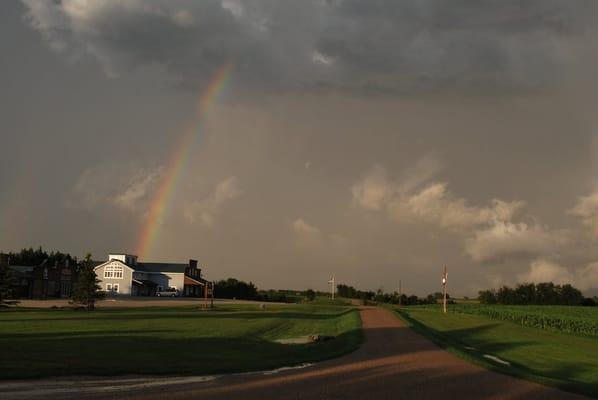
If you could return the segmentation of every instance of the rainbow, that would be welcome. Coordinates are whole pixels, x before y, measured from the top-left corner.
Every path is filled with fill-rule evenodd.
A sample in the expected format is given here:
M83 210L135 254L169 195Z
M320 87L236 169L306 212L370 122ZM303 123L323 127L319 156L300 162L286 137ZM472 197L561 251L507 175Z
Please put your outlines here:
M201 123L204 116L208 113L225 86L233 69L232 62L227 62L214 73L205 89L201 93L199 97L196 116L179 140L163 174L158 187L151 201L147 218L144 222L139 238L136 254L142 259L148 256L155 242L167 210L174 197L189 160L193 143L200 132Z

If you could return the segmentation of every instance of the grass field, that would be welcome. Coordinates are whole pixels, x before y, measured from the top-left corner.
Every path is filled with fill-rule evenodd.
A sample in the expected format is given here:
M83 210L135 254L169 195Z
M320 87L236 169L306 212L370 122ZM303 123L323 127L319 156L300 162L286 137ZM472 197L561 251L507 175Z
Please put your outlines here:
M464 358L486 367L500 372L533 380L568 390L598 397L598 337L572 335L523 326L516 323L495 319L479 314L451 313L443 314L439 307L403 307L398 313L412 328L448 350ZM485 358L484 355L494 356L511 364L505 366L499 362ZM537 311L537 307L532 307L530 312Z
M66 310L9 310L0 312L0 379L76 375L165 374L208 374L268 369L331 358L356 349L362 340L361 323L357 310L349 307L302 305L267 305L264 311L253 305L223 305L212 311L200 311L195 307L123 309L99 309L91 313ZM276 339L299 337L310 334L333 335L335 339L314 344L292 345L275 343Z

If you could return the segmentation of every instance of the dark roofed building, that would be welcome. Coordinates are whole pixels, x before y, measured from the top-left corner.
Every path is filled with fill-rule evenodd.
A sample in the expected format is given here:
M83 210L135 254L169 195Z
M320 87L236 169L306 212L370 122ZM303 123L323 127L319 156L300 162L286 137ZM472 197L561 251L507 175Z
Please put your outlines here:
M7 258L6 262L12 273L13 277L13 282L11 286L11 296L15 298L67 298L71 297L73 284L76 278L78 271L76 264L68 259L60 261L56 260L54 263L50 264L47 259L39 265L30 266L10 265L10 261Z
M101 282L101 287L110 295L150 296L167 289L175 289L179 295L195 297L203 296L206 288L210 283L201 276L201 270L198 266L197 260L191 260L187 263L163 263L137 262L137 256L128 254L109 254L109 260L97 265L94 269Z

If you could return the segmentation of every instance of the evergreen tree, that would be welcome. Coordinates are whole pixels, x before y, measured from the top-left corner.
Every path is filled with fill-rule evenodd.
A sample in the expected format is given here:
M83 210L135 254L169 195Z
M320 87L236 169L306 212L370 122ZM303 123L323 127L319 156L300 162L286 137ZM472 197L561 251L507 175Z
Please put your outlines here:
M77 281L74 285L73 290L73 301L86 307L89 312L95 309L95 304L96 300L103 298L104 294L101 290L99 283L100 281L97 277L94 270L91 258L91 254L87 254L84 261L82 262Z

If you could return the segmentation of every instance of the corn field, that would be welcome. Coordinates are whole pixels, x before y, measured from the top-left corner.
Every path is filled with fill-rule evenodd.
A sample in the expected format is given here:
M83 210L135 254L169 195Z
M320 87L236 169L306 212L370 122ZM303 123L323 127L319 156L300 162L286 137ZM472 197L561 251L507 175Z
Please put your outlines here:
M524 326L569 334L580 335L598 336L598 307L564 306L518 306L496 305L466 304L455 304L449 306L449 312L455 313L484 316L494 319L511 322ZM437 305L424 306L422 307L433 309L440 309Z

